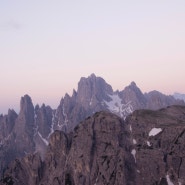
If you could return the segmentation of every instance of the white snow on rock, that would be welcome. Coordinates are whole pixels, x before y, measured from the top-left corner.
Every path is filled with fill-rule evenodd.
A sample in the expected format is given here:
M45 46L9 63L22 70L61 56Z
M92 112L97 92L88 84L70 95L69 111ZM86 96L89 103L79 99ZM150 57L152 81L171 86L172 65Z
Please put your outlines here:
M168 185L174 185L174 184L170 179L169 175L167 173L166 177Z
M160 133L162 130L161 128L151 128L153 129L149 132L149 136L154 136Z
M137 144L137 142L134 138L133 140L133 144Z
M135 161L136 164L136 150L134 149L132 149L131 153L134 157Z
M109 96L112 100L108 102L104 100L104 102L108 107L108 109L112 112L117 114L123 118L124 118L125 120L127 115L132 113L133 112L133 108L131 104L131 101L130 101L126 104L124 104L120 101L122 101L120 97L119 98L118 94L112 94L114 95L109 95Z
M38 132L39 137L41 138L43 142L47 145L49 144L47 140L44 138L42 136L40 132Z
M147 142L147 145L150 146L151 146L151 144L148 140Z

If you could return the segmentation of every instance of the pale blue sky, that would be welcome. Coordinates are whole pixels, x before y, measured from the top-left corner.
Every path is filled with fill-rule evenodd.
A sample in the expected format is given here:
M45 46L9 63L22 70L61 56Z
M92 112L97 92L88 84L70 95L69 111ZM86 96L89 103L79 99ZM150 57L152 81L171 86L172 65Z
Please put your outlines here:
M77 89L77 84L81 76L87 77L92 73L102 77L116 89L121 90L132 81L135 81L144 93L145 92L156 89L167 94L171 94L176 91L185 93L185 0L167 0L143 1L133 0L129 1L119 0L83 0L74 1L50 0L0 0L0 62L1 66L0 79L1 90L0 91L0 113L6 113L9 108L14 108L18 113L20 97L28 93L32 98L34 104L44 102L51 105L54 109L58 105L61 98L67 91L70 95L73 88Z

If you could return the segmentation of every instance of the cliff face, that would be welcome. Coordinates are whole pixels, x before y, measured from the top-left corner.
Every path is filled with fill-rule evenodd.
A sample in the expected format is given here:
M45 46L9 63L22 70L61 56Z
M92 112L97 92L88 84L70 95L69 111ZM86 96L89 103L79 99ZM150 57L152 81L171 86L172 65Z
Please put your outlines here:
M137 176L139 180L139 184L156 184L181 185L185 184L185 178L184 174L185 170L185 121L185 107L179 106L172 106L158 111L144 110L140 110L136 111L128 117L127 122L130 128L131 136L133 143L133 152L135 156L137 172Z
M130 115L125 121L112 113L104 112L99 112L88 118L77 126L73 132L67 134L61 131L55 131L51 136L45 157L43 162L38 154L31 154L21 159L15 161L9 167L5 174L1 184L28 185L42 185L46 184L59 185L138 185L181 185L185 184L185 175L184 177L185 166L185 107L181 106L172 106L165 109L161 109L157 111L145 110L139 110Z
M16 160L10 167L8 171L7 171L3 180L4 183L10 182L14 182L15 185L28 184L50 184L54 185L58 184L77 184L81 185L102 184L131 184L129 185L135 184L135 175L136 175L134 158L130 152L131 145L129 138L129 131L124 121L117 116L110 113L100 112L91 117L87 118L84 122L78 125L72 133L66 134L61 131L56 131L51 135L50 142L44 161L42 163L37 154L27 156L22 160Z

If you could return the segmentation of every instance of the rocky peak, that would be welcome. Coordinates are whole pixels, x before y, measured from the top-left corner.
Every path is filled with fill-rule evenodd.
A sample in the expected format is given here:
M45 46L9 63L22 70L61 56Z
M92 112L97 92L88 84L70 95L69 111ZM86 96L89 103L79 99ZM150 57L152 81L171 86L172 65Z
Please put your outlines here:
M13 130L13 132L16 138L15 141L16 149L18 152L19 153L15 155L21 156L25 155L25 152L29 152L34 150L34 143L33 138L35 125L34 120L34 106L33 106L31 98L27 95L23 96L25 97L21 97L20 106L20 112L16 120L15 126Z
M20 112L24 112L25 113L29 112L29 111L34 109L31 98L29 95L23 95L25 96L21 97L20 106Z
M19 118L22 119L26 119L24 120L28 123L26 124L33 124L34 120L34 107L30 96L26 95L22 96L24 97L21 97L20 105L20 109Z
M130 86L134 87L137 86L135 82L133 80L130 84Z
M131 102L132 105L134 110L136 109L143 108L145 107L146 103L146 99L143 93L142 92L137 86L135 82L131 82L131 84L125 87L123 91L120 92L120 95L123 100L125 103L130 102Z
M3 116L2 114L0 117L0 143L1 143L0 145L4 143L4 142L8 137L10 135L15 124L15 121L17 117L18 116L14 110L9 109L8 112L8 114Z
M113 93L112 87L108 84L107 84L103 78L99 77L97 77L93 74L87 78L82 77L79 83L78 84L78 101L81 102L85 103L86 106L84 107L88 106L92 99L95 98L100 101L103 99L107 99L108 98L107 95Z

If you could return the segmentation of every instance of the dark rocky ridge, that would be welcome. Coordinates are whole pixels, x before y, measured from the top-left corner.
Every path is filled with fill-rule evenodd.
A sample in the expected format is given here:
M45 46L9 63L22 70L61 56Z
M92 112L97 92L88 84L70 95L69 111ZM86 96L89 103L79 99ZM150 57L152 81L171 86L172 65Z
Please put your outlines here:
M94 113L102 110L111 112L124 119L135 110L145 108L154 110L171 105L178 104L185 105L184 101L176 100L171 96L167 96L156 91L145 94L144 95L134 82L121 91L114 92L109 84L107 84L103 78L97 77L93 74L87 78L81 78L76 92L74 89L72 96L66 95L62 98L58 107L55 111L50 107L43 104L42 106L36 105L34 108L31 98L27 95L21 98L20 107L20 111L18 115L12 110L9 110L8 115L0 115L0 162L0 178L2 175L4 170L11 161L18 157L22 157L26 154L31 153L36 151L40 153L42 157L44 156L48 143L50 135L56 130L61 130L65 132L69 132L73 130L75 126L89 116L92 116Z
M125 121L112 113L104 112L99 112L88 118L77 126L73 132L67 134L61 131L56 131L51 135L50 140L44 161L42 161L38 154L31 154L21 159L15 161L6 172L1 184L6 184L6 182L14 182L14 185L24 185L22 184L33 185L49 184L56 185L108 185L141 185L185 185L185 179L184 173L185 169L185 107L183 106L171 106L157 111L145 110L138 110L129 116Z

